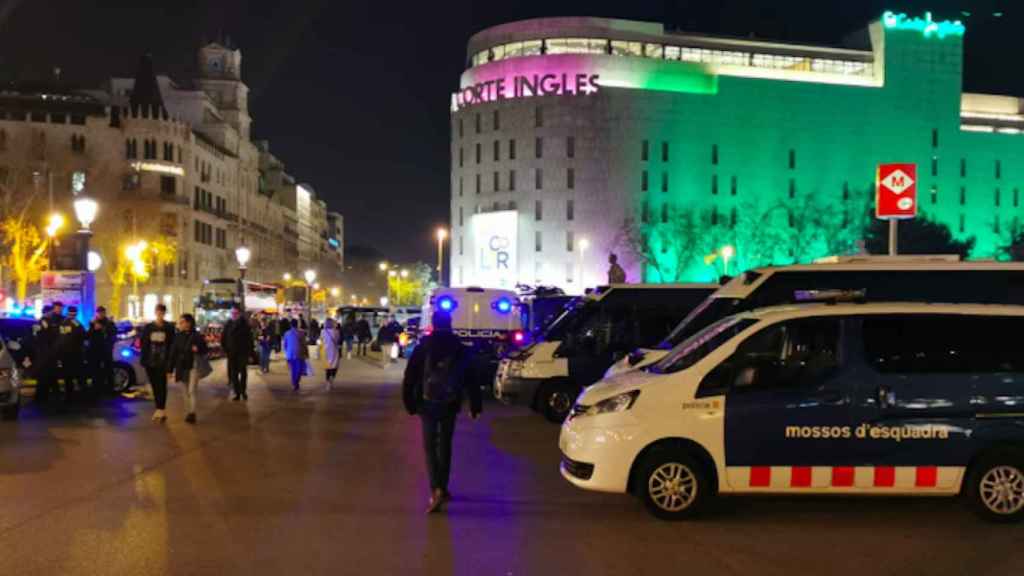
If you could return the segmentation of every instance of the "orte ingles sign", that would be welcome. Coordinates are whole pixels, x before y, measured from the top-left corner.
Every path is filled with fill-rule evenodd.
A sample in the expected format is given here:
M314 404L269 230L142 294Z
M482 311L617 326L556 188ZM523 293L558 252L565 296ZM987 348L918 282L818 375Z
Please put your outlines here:
M914 218L917 214L917 179L916 164L908 163L879 164L876 181L876 217L882 219L907 219Z

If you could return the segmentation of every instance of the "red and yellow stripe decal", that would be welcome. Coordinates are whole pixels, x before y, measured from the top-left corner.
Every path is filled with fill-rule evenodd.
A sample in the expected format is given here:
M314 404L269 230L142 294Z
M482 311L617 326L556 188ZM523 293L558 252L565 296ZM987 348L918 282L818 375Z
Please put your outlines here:
M894 493L924 491L958 491L964 468L960 467L917 466L754 466L750 467L727 467L727 475L730 488L736 491L758 491L775 492L804 491L889 491Z

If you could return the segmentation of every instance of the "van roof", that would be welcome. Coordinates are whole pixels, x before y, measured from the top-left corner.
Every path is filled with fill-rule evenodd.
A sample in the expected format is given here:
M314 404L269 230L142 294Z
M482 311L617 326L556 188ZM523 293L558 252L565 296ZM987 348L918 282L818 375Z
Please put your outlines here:
M870 257L873 259L829 262L758 268L741 273L733 278L712 295L713 298L744 298L748 296L771 276L779 273L798 272L876 271L882 272L901 271L932 271L955 272L1000 271L1012 271L1024 274L1024 262L970 261L966 262L943 260L900 259L899 257Z
M960 304L913 302L879 302L875 303L851 303L829 304L822 303L795 305L789 304L762 308L738 314L737 317L755 319L766 321L776 321L795 318L859 314L860 315L885 314L939 314L993 316L1017 316L1024 317L1024 306L996 304Z
M616 284L600 286L596 287L593 291L587 294L586 297L595 300L600 300L606 297L614 291L622 290L717 290L722 286L712 283L687 283L657 284L649 283L647 284Z

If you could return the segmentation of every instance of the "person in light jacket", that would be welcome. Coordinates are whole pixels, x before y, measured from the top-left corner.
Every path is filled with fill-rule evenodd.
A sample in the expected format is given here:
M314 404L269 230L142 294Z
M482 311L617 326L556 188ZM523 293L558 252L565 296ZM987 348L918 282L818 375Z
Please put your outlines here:
M290 328L285 334L283 338L283 345L285 358L289 366L292 385L295 392L299 392L299 384L305 370L306 357L308 356L308 351L306 341L304 334L300 329L298 320L292 319Z
M195 330L195 318L187 313L180 316L170 353L168 364L168 371L173 373L175 381L185 389L187 414L185 420L189 424L196 424L196 405L199 377L196 368L196 358L208 352L206 341L200 333Z
M321 336L326 362L326 382L325 389L328 391L332 390L340 362L340 355L341 333L340 328L336 321L331 318L327 318L324 323Z

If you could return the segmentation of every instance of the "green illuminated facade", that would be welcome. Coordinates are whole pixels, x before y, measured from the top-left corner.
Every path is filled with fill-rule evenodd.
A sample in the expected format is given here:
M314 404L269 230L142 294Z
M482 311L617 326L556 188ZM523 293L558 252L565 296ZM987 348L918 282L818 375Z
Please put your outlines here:
M644 77L603 87L593 95L551 95L478 104L453 111L453 232L457 236L468 215L502 208L520 211L518 264L522 281L565 285L573 257L581 261L574 282L602 282L608 251L626 261L631 281L692 281L713 279L723 272L723 261L713 256L725 244L736 248L728 273L759 265L788 263L857 250L873 202L875 171L879 162L917 163L919 214L946 224L957 238L976 237L974 258L998 258L1024 214L1019 191L1024 185L1024 115L1020 98L962 93L963 26L958 23L888 13L867 27L860 49L802 46L669 34L652 24L588 19L549 19L510 24L485 31L472 38L464 83L503 63L493 47L543 35L559 52L505 57L518 63L562 56L573 51L549 40L558 36L610 38L603 54L597 40L586 46L588 72L600 72L606 60L661 60ZM499 155L489 165L491 141L517 139L524 144L516 160ZM488 153L483 162L456 162L482 140ZM520 173L518 189L504 189L499 178L510 170ZM584 236L594 248L581 256L566 243ZM562 249L553 272L544 260L551 243ZM453 246L452 271L474 265ZM545 139L544 155L533 154L533 139ZM547 186L532 186L536 170L542 170ZM556 207L570 201L574 205L571 219ZM574 155L567 157L562 140L574 139ZM483 176L483 192L475 192L470 184ZM533 212L539 201L548 211L540 218ZM491 115L502 115L503 124L491 128ZM483 130L472 130L477 116L485 118ZM573 186L565 186L566 171L573 171ZM543 109L545 123L536 122L537 109Z

